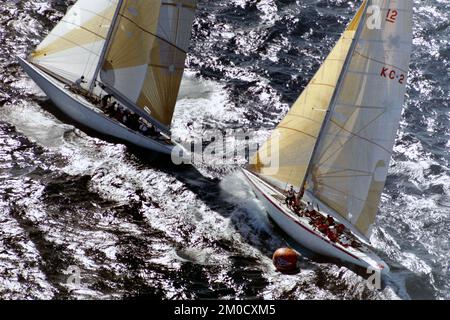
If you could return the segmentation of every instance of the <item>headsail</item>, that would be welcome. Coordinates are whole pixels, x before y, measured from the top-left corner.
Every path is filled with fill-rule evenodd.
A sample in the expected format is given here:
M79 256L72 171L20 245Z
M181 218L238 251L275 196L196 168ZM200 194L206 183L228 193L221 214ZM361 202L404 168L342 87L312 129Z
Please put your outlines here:
M374 222L382 191L384 187L393 146L400 120L405 95L412 43L412 1L398 1L374 0L369 3L373 5L372 15L381 10L381 28L371 27L369 22L364 25L336 98L330 109L330 117L325 126L312 162L312 169L308 174L308 190L317 198L352 223L360 233L367 234L370 226Z
M196 0L150 0L146 1L124 0L120 10L118 20L100 74L100 80L150 115L155 119L166 126L170 125L184 69L186 54L189 44L192 26L195 15Z
M115 11L117 7L118 0L79 0L75 5L70 8L64 17L40 44L31 55L30 62L42 67L67 80L72 83L84 75L87 82L91 81L99 61L100 54L105 44L105 40Z
M252 161L251 170L283 189L288 183L299 189L305 176L321 127L335 91L337 83L340 77L365 9L365 1L353 20L347 28L329 55L284 119L280 123L272 136L259 150ZM278 157L278 168L272 168L271 161L274 157ZM273 151L279 153L273 155Z

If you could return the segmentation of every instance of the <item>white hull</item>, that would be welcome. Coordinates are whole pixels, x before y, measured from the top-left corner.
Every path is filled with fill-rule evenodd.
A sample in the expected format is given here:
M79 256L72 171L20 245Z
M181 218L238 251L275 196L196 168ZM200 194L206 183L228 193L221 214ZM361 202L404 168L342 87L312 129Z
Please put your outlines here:
M247 170L242 171L250 183L252 189L257 197L262 203L270 216L279 227L293 239L305 248L322 255L338 259L366 268L370 267L383 273L389 272L389 268L385 262L369 249L358 250L351 247L346 248L339 244L332 242L318 231L308 224L308 218L299 217L292 212L285 204L283 200L284 196L279 192Z
M116 121L108 117L80 96L75 94L64 88L63 84L32 65L26 61L19 58L19 62L25 71L36 83L62 112L75 121L89 128L102 134L123 140L131 143L140 147L165 154L171 154L174 145L166 143L162 141L158 141L142 135L130 129Z

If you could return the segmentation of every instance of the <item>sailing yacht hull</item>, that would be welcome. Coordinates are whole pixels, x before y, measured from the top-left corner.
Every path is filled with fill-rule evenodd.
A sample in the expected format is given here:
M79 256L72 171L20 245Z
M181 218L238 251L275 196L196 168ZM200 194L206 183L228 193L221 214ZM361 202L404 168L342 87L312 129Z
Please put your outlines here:
M385 262L370 250L364 250L364 252L351 248L346 248L338 244L331 241L309 225L307 218L297 217L284 203L284 197L281 193L247 170L242 170L256 196L261 202L269 215L278 226L287 234L298 243L304 247L312 251L322 255L334 258L360 266L364 268L371 268L381 273L385 273L389 272L389 268Z
M163 142L157 141L133 131L116 121L111 119L105 115L83 98L65 89L63 84L21 58L19 58L19 62L25 71L45 93L58 109L75 121L93 130L105 135L120 139L146 149L165 154L171 154L174 145Z

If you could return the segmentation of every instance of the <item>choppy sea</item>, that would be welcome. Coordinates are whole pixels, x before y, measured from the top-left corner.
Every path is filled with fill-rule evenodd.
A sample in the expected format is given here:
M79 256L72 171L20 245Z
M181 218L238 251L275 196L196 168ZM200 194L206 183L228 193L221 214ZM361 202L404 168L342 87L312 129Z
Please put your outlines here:
M117 299L139 297L172 299L220 298L227 299L449 299L450 167L450 90L450 0L414 1L414 44L406 103L386 186L371 240L378 253L391 265L392 273L381 290L370 290L361 276L345 267L307 256L302 259L300 273L286 276L275 271L271 261L273 251L287 244L284 234L273 225L234 166L208 160L198 164L197 169L173 166L155 159L147 153L98 136L72 123L59 114L36 85L20 68L15 57L24 56L49 32L66 11L69 1L45 0L1 0L0 8L0 299ZM193 39L173 125L173 135L181 139L201 136L201 130L253 130L262 142L288 110L319 66L355 12L360 1L327 0L200 0L193 30ZM69 272L75 266L81 275L79 287L67 281ZM201 125L201 129L190 127L189 122ZM245 162L241 157L236 164Z

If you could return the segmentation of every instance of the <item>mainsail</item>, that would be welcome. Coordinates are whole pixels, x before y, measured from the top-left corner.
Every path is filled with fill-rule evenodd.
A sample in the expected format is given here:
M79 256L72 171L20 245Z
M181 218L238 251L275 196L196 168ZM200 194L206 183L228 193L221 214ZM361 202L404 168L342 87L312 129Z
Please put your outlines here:
M30 62L42 67L60 77L70 82L74 82L83 75L88 83L92 81L109 30L111 26L111 22L118 3L117 0L79 0L76 4L71 7L63 18L39 45L31 55Z
M192 26L195 15L196 0L150 0L146 1L130 0L124 0L120 10L119 15L100 75L100 81L114 89L162 124L168 126L171 122L184 69L186 54L189 44Z
M331 112L318 145L316 153L312 161L312 169L308 174L309 190L320 200L349 221L363 234L367 234L375 219L379 202L385 183L393 147L404 101L412 44L412 1L394 1L372 0L372 5L380 8L383 19L380 29L368 27L369 23L365 25L359 38L335 101L330 108Z
M368 235L371 224L373 224L386 178L390 159L404 101L412 43L412 1L404 1L372 0L365 3L355 19L359 26L345 62L340 69L341 74L331 90L319 90L316 94L324 100L323 109L329 113L314 117L314 129L310 131L305 130L313 127L304 125L297 127L304 137L294 133L282 135L280 139L280 146L289 146L288 150L280 148L280 169L278 174L271 177L285 183L290 183L302 188L302 181L306 181L306 192L346 220L361 234ZM312 113L314 102L310 102L305 99L305 104L293 115L302 115L297 122L306 122L303 115L307 112ZM289 160L287 170L282 166L286 163L285 156ZM297 161L293 156L296 152L305 154L298 154ZM264 176L264 167L259 172ZM286 122L280 124L282 129Z

